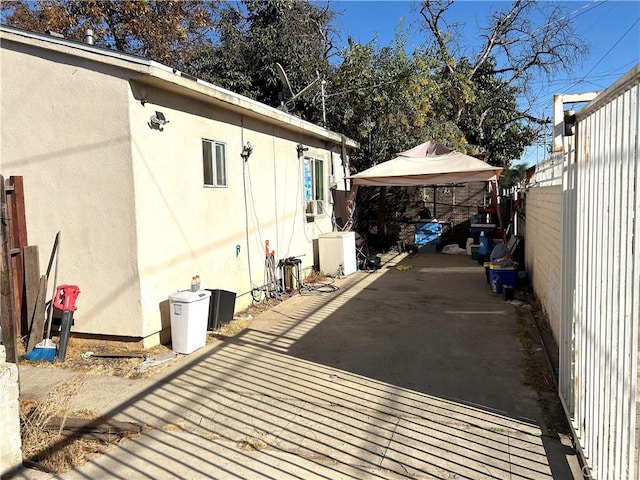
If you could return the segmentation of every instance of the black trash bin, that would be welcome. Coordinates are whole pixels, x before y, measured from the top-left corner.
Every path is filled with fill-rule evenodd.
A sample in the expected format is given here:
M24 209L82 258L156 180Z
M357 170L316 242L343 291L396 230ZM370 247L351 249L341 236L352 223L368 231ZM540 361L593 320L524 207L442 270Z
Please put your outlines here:
M206 289L211 292L211 295L209 310L208 325L207 330L211 331L216 330L233 319L235 306L236 294L237 293L224 290L216 289Z

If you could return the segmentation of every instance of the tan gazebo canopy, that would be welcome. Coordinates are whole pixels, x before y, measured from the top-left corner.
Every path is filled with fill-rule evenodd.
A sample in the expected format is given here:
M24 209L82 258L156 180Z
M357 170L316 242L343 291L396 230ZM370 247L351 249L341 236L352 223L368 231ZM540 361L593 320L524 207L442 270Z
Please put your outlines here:
M381 187L398 186L420 186L450 184L489 181L492 204L497 207L497 179L504 168L493 166L476 158L453 150L443 145L428 141L401 153L394 158L363 171L347 177L353 182L347 201L347 211L349 218L347 225L351 225L355 197L359 186L377 186ZM502 229L502 221L499 210L496 208L500 225Z
M377 186L420 186L451 183L463 183L481 181L496 181L503 168L490 165L483 161L465 154L452 150L440 144L429 141L404 152L399 153L397 157L372 167L349 177L354 185Z

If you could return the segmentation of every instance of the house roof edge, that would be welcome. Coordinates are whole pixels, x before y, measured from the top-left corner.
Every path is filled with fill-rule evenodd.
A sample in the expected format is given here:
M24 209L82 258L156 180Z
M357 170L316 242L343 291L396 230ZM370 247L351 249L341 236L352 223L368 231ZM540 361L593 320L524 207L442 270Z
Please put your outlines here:
M180 90L190 90L199 95L204 95L219 103L225 104L238 111L254 117L264 118L285 128L301 132L335 144L341 144L344 137L346 146L357 149L361 147L359 143L340 134L249 98L186 74L180 71L150 59L56 36L29 31L0 24L0 39L24 43L80 57L90 57L95 61L113 65L133 72L132 80L162 84L176 87Z

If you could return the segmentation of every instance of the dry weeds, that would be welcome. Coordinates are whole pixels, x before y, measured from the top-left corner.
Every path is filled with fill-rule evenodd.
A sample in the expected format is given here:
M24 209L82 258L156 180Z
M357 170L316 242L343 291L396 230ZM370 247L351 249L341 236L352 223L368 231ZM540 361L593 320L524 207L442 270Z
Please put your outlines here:
M226 324L216 331L215 335L223 338L228 337L232 337L245 329L249 324L251 319L247 318L241 319L236 319ZM211 339L216 338L212 336Z
M83 464L95 455L102 453L111 447L112 443L84 437L63 435L62 425L58 431L51 431L47 429L47 424L55 417L66 419L71 417L92 419L99 418L97 412L87 411L69 411L70 400L77 394L84 384L85 374L78 374L57 385L42 402L30 400L24 400L20 402L20 414L23 457L27 463L36 465L39 469L56 473L62 473Z
M147 378L157 374L163 369L178 362L179 356L175 359L152 367L142 373L137 369L143 361L148 358L172 352L171 345L159 345L143 351L133 351L125 346L119 345L112 345L107 341L99 343L95 340L86 340L72 337L68 345L64 362L36 362L25 360L20 361L43 368L62 368L89 375L100 375L115 376L127 378ZM211 343L218 340L235 336L247 327L253 317L273 307L273 305L263 302L257 302L242 312L215 332L208 332L207 343ZM102 357L98 355L107 353L117 353L123 355L120 357ZM145 356L126 357L128 353L141 353Z
M304 279L304 283L311 284L320 283L325 281L328 277L323 272L314 270L312 269L308 276Z
M34 365L40 368L62 368L89 375L96 375L117 376L127 378L147 377L158 372L159 367L154 367L141 375L136 368L144 361L144 357L127 357L127 352L131 352L125 347L113 347L106 341L102 343L75 338L70 338L64 362L34 362L26 360L20 360L22 362ZM144 356L148 357L172 351L170 345L159 345L144 351ZM91 354L109 353L122 353L123 357L102 357Z
M238 443L238 447L243 450L247 451L256 450L260 450L266 448L267 444L262 440L258 438L254 437L248 437L243 439Z
M106 340L103 344L71 337L64 362L33 362L21 359L21 362L32 364L42 368L63 368L72 370L79 373L59 384L52 390L44 401L20 400L20 411L23 458L26 464L38 469L52 473L62 473L83 464L95 456L103 453L118 444L93 438L64 435L62 429L55 431L48 430L46 426L54 417L96 419L100 416L99 412L90 410L74 411L69 410L70 401L81 390L87 375L108 375L129 378L147 377L157 374L159 370L174 363L179 358L151 368L143 374L139 374L138 367L146 358L171 352L171 345L160 345L144 351L144 356L132 357L125 356L129 351L126 347L110 345ZM246 328L253 317L272 308L272 304L260 302L239 313L235 319L224 325L217 331L207 335L207 343L221 339L233 337ZM265 443L257 439L248 439L240 443L244 448L257 450L266 447ZM123 357L100 357L87 353L123 353ZM184 427L178 423L165 425L164 430L180 430ZM130 434L124 437L119 437L121 441L134 436Z

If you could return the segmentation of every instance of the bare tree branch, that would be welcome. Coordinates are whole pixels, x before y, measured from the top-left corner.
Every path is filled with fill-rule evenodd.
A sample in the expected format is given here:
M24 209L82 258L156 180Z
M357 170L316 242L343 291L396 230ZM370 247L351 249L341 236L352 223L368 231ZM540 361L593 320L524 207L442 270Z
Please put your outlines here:
M472 67L466 74L468 79L473 79L482 71L484 75L498 75L511 84L526 82L532 77L531 72L537 71L548 75L558 70L568 70L587 50L585 44L573 31L569 16L565 15L561 5L557 4L538 3L534 0L515 0L508 10L493 12L489 25L484 30L482 36L485 40L484 45L471 61ZM420 12L427 28L433 36L437 47L444 58L449 58L457 37L447 31L444 15L451 6L453 0L424 0ZM541 13L547 22L536 27L531 21L534 10ZM453 72L453 62L446 61L445 67L449 72ZM483 67L489 62L496 63L490 71Z
M449 48L447 40L445 38L445 32L442 31L440 23L445 13L453 4L453 0L428 0L423 2L420 11L420 13L435 39L440 52L447 57L449 57ZM453 72L453 66L448 61L445 67L451 72Z
M509 11L505 13L493 13L493 26L485 37L487 40L485 46L479 55L471 71L470 78L472 78L478 70L489 58L493 56L494 49L500 46L508 43L507 37L514 24L532 1L528 0L524 2L521 0L516 0Z

